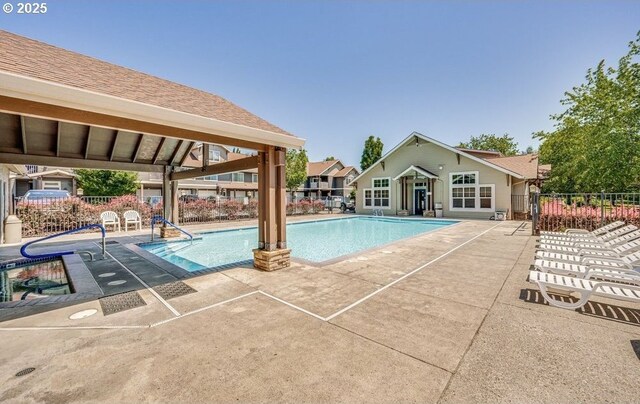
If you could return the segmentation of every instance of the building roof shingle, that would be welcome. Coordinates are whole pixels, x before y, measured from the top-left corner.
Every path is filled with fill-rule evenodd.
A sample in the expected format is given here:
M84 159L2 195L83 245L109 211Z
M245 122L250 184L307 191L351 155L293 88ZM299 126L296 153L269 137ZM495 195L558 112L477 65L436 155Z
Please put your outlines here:
M219 96L127 68L116 65L5 31L0 30L0 71L56 83L186 113L286 135L291 134Z
M336 173L335 172L334 177L343 177L349 174L349 172L350 172L355 169L355 167L351 166L347 166L345 167ZM358 174L358 170L356 169L356 175Z
M523 155L502 157L486 158L486 160L505 169L518 173L528 179L535 179L540 178L538 162L538 154L525 154Z
M331 161L309 162L307 166L307 176L319 176L325 171L333 165L340 162L339 160L329 160Z

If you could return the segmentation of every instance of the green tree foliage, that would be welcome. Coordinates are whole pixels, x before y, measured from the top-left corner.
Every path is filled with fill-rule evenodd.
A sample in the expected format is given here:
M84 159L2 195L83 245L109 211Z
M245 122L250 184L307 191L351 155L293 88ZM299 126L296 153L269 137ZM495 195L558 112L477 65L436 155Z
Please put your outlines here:
M118 196L130 194L134 194L138 187L138 178L135 172L121 171L101 170L77 169L75 170L79 187L83 189L83 194L89 196Z
M524 152L524 154L531 154L539 152L532 146L528 146Z
M510 156L517 155L519 148L517 142L509 134L505 134L502 136L497 136L494 134L482 134L479 136L472 136L469 142L461 142L457 147L477 150L496 151L500 152L505 156Z
M368 168L377 162L382 156L383 147L383 143L379 137L369 136L365 142L360 164L362 171L366 170Z
M333 161L337 159L333 156L329 156L325 158L324 161Z
M306 150L303 149L299 151L291 149L286 152L286 187L291 193L304 183L307 177L307 168L308 158Z
M607 67L603 59L595 69L588 69L584 83L565 93L565 98L560 102L567 108L564 112L550 117L555 123L555 131L534 133L534 137L541 139L540 154L541 162L551 164L550 178L545 185L545 191L566 192L616 192L627 191L637 187L640 182L640 65L639 61L640 49L640 31L636 39L629 44L629 52L619 60L617 68Z

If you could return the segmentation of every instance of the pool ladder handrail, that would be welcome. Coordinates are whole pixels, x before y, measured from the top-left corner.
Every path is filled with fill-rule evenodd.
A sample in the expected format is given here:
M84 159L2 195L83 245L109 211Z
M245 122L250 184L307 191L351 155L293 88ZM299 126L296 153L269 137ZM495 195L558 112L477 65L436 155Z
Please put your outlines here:
M154 231L156 222L161 222L172 227L176 229L187 236L190 240L192 244L193 242L193 235L175 224L169 221L163 217L158 215L155 216L151 218L151 240L153 243L155 234Z
M376 209L373 211L373 215L375 216L379 216L384 217L384 214L382 209Z
M86 251L66 251L33 255L29 254L26 250L28 247L39 242L48 240L65 235L71 234L92 228L99 228L101 231L101 236L102 240L101 244L102 248L102 257L105 258L106 250L106 230L102 224L89 224L84 226L48 236L25 243L20 250L21 255L26 258L31 259L51 258L78 253L78 254L87 253L91 256L91 260L93 260L93 253Z

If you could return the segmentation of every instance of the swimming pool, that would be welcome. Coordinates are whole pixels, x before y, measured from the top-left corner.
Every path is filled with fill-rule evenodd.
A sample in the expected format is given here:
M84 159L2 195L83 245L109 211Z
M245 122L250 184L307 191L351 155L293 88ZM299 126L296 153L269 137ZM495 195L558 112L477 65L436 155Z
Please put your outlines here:
M16 301L25 300L41 299L48 296L67 295L72 292L62 260L58 259L50 259L37 262L31 262L25 261L12 264L5 264L0 267L0 303L12 302Z
M419 219L382 218L359 216L355 217L293 223L287 224L287 243L294 257L318 263L386 244L398 240L436 230L457 223L456 221ZM144 249L188 271L195 271L250 260L253 256L252 249L257 248L257 227L218 231L201 234L202 238L192 244L187 242L152 243L139 245Z

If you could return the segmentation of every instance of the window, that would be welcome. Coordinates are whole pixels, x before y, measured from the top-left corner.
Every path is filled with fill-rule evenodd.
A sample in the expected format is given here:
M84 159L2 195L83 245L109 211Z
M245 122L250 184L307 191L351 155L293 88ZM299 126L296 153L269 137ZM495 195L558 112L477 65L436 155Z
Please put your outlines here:
M244 173L241 173L236 172L232 173L232 182L244 182Z
M220 160L220 151L216 150L213 150L211 147L209 150L209 161L212 162L219 162Z
M451 210L468 210L473 211L494 210L495 186L492 184L479 184L479 177L478 172L467 172L463 173L450 173L450 206Z
M351 183L353 181L354 177L353 175L349 175L347 178L346 183L347 185Z
M491 209L492 207L493 193L493 187L491 186L480 186L479 191L480 195L480 208L485 209Z
M199 180L218 181L218 175L208 175L210 176L199 177L195 178Z
M258 174L252 174L252 182L257 183L258 181Z
M364 207L371 208L390 208L390 178L374 178L372 181L372 188L368 189L364 189Z
M365 189L364 192L364 206L366 207L370 207L372 206L371 195L372 192L371 189Z
M451 181L452 185L456 185L475 184L477 175L476 173L462 173L460 174L452 174L452 179Z

